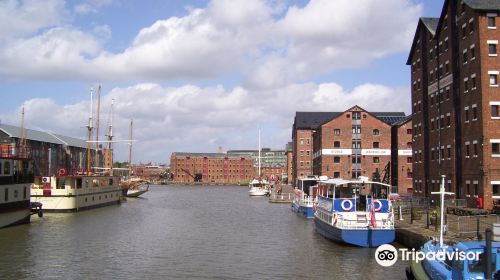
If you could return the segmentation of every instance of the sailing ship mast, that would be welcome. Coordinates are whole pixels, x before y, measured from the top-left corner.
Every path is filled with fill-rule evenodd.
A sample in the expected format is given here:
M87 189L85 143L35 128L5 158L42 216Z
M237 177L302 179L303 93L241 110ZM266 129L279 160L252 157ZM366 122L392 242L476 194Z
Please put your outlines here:
M90 99L90 110L88 123L87 128L88 132L87 151L87 176L91 175L90 174L91 164L91 144L93 124L93 108L92 104L93 100L93 88L91 88Z
M130 124L129 141L129 157L128 162L129 172L129 176L131 176L132 166L131 168L132 160L132 136L133 124L133 120L132 118Z
M24 122L25 116L24 105L22 108L21 124L20 129L21 129L20 138L20 146L22 150L26 145L26 131L24 127Z
M96 122L96 133L95 156L95 165L96 167L100 167L99 156L99 131L100 111L100 101L101 85L98 86L97 97L97 103Z
M107 162L109 163L109 166L105 166L109 168L109 173L112 177L113 175L113 152L112 148L113 134L113 116L114 110L113 112L114 103L114 99L112 99L111 102L110 116L109 119L107 136L108 148L107 152L108 158Z
M258 146L258 176L260 180L261 174L261 138L260 140L261 133L259 128L259 137L258 141L259 139Z

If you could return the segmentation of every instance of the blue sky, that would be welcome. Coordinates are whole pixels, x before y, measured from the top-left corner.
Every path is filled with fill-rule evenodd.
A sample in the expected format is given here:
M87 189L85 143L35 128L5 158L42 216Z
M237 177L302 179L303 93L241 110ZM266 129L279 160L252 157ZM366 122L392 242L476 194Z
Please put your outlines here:
M126 138L129 119L133 118L137 128L136 161L168 162L171 151L214 152L221 146L223 150L256 148L257 126L263 129L262 145L281 149L291 137L291 127L295 111L342 111L356 104L374 111L397 109L409 113L409 71L405 64L419 16L438 17L443 4L442 0L363 0L358 1L336 0L289 1L279 0L128 1L122 0L86 0L78 1L46 0L34 1L9 0L0 2L0 63L1 122L18 124L20 107L26 107L26 127L46 130L82 138L88 113L90 88L102 84L102 116L108 113L111 99L115 99L115 123L117 138ZM123 160L127 157L124 148L118 145L116 158Z

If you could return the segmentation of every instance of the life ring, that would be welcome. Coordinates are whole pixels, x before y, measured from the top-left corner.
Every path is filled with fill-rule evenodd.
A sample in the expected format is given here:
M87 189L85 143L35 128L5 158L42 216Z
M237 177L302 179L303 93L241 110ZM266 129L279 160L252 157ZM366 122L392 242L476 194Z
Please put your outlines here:
M61 176L65 176L66 174L66 169L65 168L62 168L58 169L58 175Z
M349 211L353 208L353 204L351 200L347 199L344 199L341 203L341 208L345 211ZM348 203L348 206L346 207L345 203Z
M379 200L374 200L374 204L375 204L374 210L375 212L379 212L382 208L382 206L383 206L381 201Z

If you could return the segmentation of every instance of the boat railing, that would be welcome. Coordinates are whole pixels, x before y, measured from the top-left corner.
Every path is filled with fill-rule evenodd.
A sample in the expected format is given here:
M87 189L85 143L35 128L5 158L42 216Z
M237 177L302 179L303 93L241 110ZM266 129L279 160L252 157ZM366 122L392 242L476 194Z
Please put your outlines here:
M293 200L293 198L294 194L290 193L282 193L278 194L277 192L272 192L270 195L270 199L277 200L289 200L287 201Z
M309 195L303 194L300 196L295 195L294 200L296 203L307 206L312 207L313 205L316 201L314 197Z

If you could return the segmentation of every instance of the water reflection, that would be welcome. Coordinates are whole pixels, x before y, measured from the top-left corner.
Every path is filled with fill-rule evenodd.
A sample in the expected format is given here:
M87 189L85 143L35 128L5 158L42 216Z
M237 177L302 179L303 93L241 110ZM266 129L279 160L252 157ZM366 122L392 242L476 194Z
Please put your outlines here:
M266 198L249 197L245 187L204 187L154 186L143 198L129 199L120 205L71 214L46 214L41 219L34 216L30 225L0 230L0 274L2 278L23 279L47 278L66 279L147 279L185 278L262 279L302 278L328 279L340 277L348 279L404 279L404 263L400 262L390 269L384 269L376 263L373 256L375 249L368 249L344 246L328 241L314 231L313 222L300 218L290 211L290 205L268 203Z

